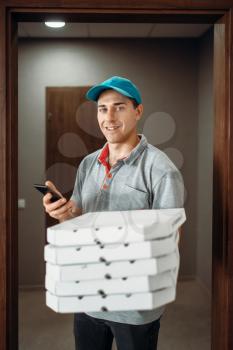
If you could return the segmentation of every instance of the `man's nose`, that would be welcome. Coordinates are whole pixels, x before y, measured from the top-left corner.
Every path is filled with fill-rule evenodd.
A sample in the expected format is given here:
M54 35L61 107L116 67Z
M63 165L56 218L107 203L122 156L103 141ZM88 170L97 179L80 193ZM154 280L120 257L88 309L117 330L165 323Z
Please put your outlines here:
M115 118L115 112L113 108L109 108L106 114L107 119L109 119L110 120Z

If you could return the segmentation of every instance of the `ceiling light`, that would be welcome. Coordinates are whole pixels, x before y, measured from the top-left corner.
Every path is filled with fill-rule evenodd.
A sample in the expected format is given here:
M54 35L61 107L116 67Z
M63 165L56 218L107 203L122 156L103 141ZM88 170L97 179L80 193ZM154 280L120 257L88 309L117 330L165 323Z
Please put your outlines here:
M65 22L64 22L58 21L60 22L45 22L45 25L52 28L60 28L65 26Z

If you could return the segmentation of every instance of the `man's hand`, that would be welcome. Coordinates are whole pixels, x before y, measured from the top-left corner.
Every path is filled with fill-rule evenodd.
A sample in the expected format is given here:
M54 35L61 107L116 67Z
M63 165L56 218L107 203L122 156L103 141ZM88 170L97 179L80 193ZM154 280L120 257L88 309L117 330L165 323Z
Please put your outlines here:
M52 196L49 192L43 198L43 205L45 209L46 213L48 213L51 217L56 219L62 222L69 219L73 218L82 214L81 208L77 208L75 202L71 200L67 201L57 189L54 184L50 181L46 181L46 186L47 186L52 190L62 197L62 198L53 203L50 200Z

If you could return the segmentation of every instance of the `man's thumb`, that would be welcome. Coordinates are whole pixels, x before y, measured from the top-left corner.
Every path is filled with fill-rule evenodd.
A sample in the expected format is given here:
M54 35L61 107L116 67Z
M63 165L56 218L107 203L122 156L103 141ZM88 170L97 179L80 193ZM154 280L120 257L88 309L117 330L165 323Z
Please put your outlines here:
M61 196L63 197L61 193L60 192L53 183L54 182L52 182L48 180L48 181L45 182L45 185L51 189L53 191L57 193Z

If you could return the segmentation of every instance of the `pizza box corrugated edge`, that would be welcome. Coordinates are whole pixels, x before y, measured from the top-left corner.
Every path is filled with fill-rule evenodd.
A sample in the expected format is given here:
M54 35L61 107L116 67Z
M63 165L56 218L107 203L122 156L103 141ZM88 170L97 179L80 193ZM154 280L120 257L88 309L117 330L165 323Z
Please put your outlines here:
M65 222L66 223L61 223L48 228L47 231L47 239L49 243L60 246L65 245L73 245L77 244L90 245L95 244L96 239L102 243L109 243L113 242L118 243L120 242L115 240L110 241L107 234L108 239L106 242L104 239L104 233L106 237L106 230L115 229L119 228L119 222L114 226L104 227L104 232L101 239L101 227L98 227L98 231L94 231L97 228L91 227L78 228L78 224L72 228L71 222L69 222L69 225ZM174 208L172 209L154 209L154 211L159 211L168 212L174 210L174 212L178 211L177 216L178 216L173 224L171 216L167 222L161 223L160 234L161 236L168 235L173 231L177 230L181 225L185 222L186 218L185 212L183 208ZM155 235L153 227L149 228L145 226L146 227L137 227L133 229L130 225L127 225L128 229L130 229L130 233L128 238L122 233L122 241L130 241L130 242L147 240L149 239L156 238L156 236L160 237L159 234ZM97 212L93 213L87 213L83 215L95 215L99 213ZM80 218L75 218L68 221L77 221ZM64 226L70 226L70 228L61 228L63 224ZM133 211L124 211L130 213L137 211L135 210ZM106 216L107 215L113 212L106 212ZM121 229L125 229L122 226ZM81 240L79 243L79 239Z
M104 278L108 277L113 278L120 278L125 277L145 275L146 273L149 275L154 275L165 271L174 268L177 264L177 260L179 260L179 252L177 251L170 254L156 258L142 259L137 260L133 261L128 260L126 261L117 261L109 263L100 262L87 264L59 265L54 264L47 262L46 265L46 274L50 276L55 280L62 281L75 281Z
M165 305L170 303L174 301L176 296L176 290L174 287L170 287L157 292L151 293L138 293L127 295L110 295L104 298L100 296L90 296L79 299L76 297L58 297L46 291L46 305L55 311L59 313L93 312L110 311L119 311L142 310L151 310Z

